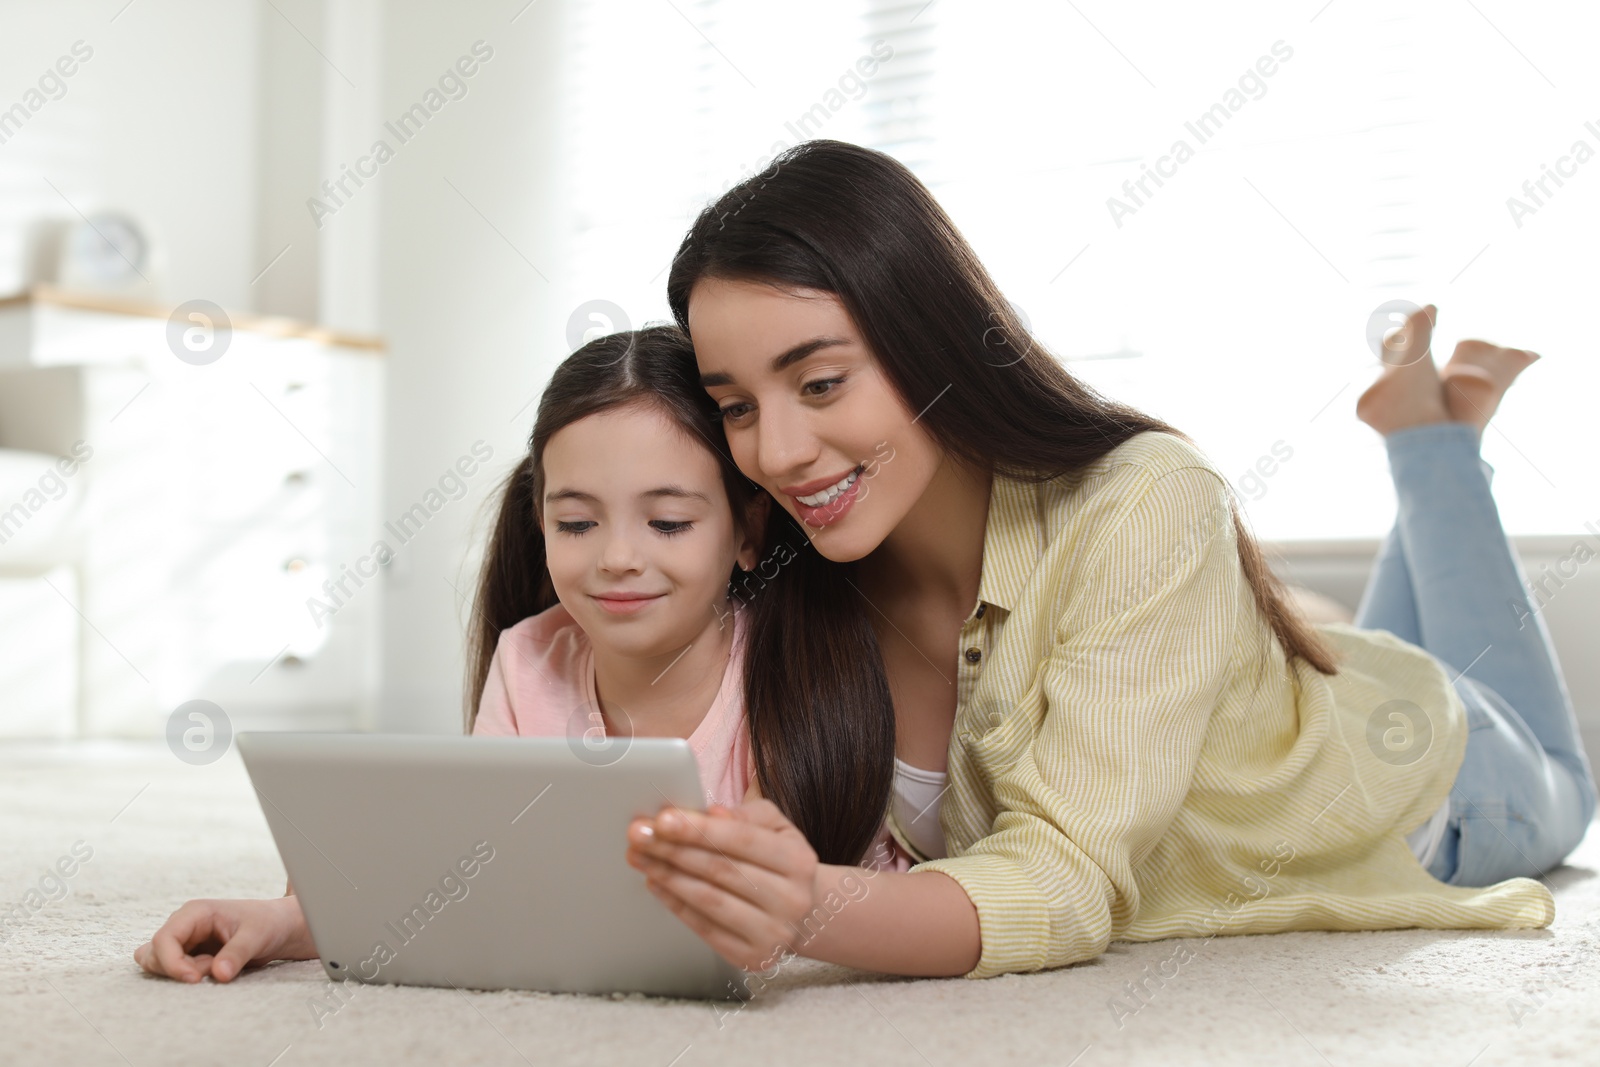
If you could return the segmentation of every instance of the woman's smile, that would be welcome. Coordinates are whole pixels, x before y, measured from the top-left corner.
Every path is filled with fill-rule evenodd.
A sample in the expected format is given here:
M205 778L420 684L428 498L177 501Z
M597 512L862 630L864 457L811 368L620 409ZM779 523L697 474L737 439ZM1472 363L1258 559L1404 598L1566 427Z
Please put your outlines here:
M844 517L860 494L861 478L865 464L861 464L840 479L825 483L823 487L805 495L795 490L813 487L815 483L789 488L783 491L795 500L799 516L807 525L819 528L836 523Z

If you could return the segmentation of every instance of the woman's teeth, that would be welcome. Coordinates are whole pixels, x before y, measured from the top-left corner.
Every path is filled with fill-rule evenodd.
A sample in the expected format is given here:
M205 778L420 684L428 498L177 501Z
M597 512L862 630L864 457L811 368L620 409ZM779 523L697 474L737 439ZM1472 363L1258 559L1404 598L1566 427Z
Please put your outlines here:
M857 479L862 471L859 466L843 479L829 488L809 496L800 496L795 498L801 503L811 507L821 507L834 500L849 488Z

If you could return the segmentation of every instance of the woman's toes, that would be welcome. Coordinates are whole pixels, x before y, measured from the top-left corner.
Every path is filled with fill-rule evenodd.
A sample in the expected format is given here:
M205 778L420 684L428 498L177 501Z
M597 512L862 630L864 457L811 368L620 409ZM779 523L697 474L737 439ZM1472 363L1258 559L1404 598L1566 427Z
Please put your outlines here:
M1486 373L1500 391L1504 392L1524 369L1540 358L1535 352L1499 346L1479 340L1470 339L1459 342L1441 374L1447 374L1455 371L1475 368Z
M1406 320L1402 327L1384 338L1381 345L1380 362L1390 368L1401 368L1410 366L1430 356L1432 333L1438 310L1431 304L1413 312Z
M1441 374L1447 407L1453 420L1472 423L1482 431L1497 409L1504 394L1519 374L1540 357L1536 353L1494 345L1480 340L1464 340L1458 344Z

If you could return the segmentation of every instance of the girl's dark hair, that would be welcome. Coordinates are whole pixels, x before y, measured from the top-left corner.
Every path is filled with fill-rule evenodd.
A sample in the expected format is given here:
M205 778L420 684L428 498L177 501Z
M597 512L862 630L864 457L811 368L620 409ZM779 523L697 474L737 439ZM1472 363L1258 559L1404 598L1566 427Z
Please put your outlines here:
M689 297L696 282L707 277L829 292L840 300L902 400L945 451L979 469L1037 483L1078 471L1137 434L1154 430L1193 440L1167 423L1103 396L1075 378L1031 335L945 212L911 171L888 155L840 141L814 139L780 153L767 170L735 186L699 214L681 245L668 276L668 299L677 323L687 329ZM867 605L856 587L855 566L823 560L784 509L773 507L767 537L797 545L799 557L753 599L746 690L752 744L763 792L806 832L817 852L841 855L868 845L888 805L894 754L893 710ZM1337 674L1336 655L1293 608L1230 496L1230 509L1242 570L1259 608L1290 659L1301 658L1322 674ZM841 663L870 663L871 670L840 670Z
M545 447L557 431L587 416L627 405L650 405L692 438L701 441L717 457L736 525L743 525L759 489L739 471L729 454L714 403L700 385L688 337L677 326L661 325L604 336L583 345L558 366L540 400L527 452L501 484L497 514L480 571L468 641L465 731L471 734L500 632L558 603L547 569L545 545L536 507L544 492L542 460ZM736 564L729 579L741 572Z

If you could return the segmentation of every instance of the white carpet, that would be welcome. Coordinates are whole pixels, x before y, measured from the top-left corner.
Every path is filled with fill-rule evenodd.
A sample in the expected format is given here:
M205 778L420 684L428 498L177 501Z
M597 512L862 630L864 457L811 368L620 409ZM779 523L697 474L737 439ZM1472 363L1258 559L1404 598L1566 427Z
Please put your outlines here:
M236 754L208 767L185 766L158 745L0 746L0 907L10 909L81 839L94 853L69 880L67 896L15 921L0 946L0 1063L11 1064L426 1064L574 1063L668 1065L851 1062L906 1065L1011 1062L1062 1064L1355 1064L1418 1062L1464 1067L1543 1061L1600 1063L1600 834L1592 832L1570 863L1546 876L1557 900L1557 920L1550 930L1306 933L1115 945L1096 961L1049 972L976 981L882 978L798 959L742 1011L690 1001L365 986L319 1028L308 1004L329 987L316 961L275 964L226 984L188 985L144 975L130 955L187 898L281 894L284 872ZM1137 1013L1123 984L1143 979L1147 993Z

